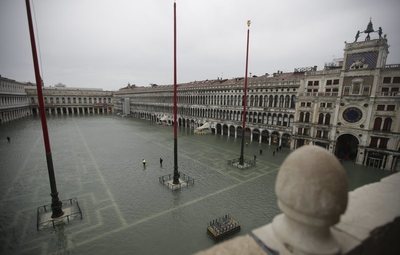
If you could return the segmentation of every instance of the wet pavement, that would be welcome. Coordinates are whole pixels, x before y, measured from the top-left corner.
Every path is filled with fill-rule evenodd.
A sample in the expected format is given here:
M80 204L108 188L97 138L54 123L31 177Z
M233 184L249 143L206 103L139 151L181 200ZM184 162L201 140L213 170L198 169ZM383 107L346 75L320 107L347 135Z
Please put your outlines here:
M188 254L210 247L215 243L206 234L208 221L229 213L239 221L242 228L240 234L244 234L271 221L279 212L274 191L274 184L279 166L290 150L284 149L272 156L275 147L253 142L245 147L245 153L249 159L257 154L257 167L250 169L242 170L228 166L226 161L239 156L241 140L217 135L195 135L188 129L180 129L178 144L179 170L195 179L195 185L178 192L173 192L159 183L158 177L173 172L173 146L172 127L153 124L148 121L107 116L87 116L81 117L48 118L48 122L57 184L60 199L77 198L83 212L83 220L74 221L67 225L38 232L36 228L36 208L50 202L50 190L41 129L39 119L24 119L0 126L0 254ZM376 181L388 174L376 169L366 168L345 161L345 167L349 176L349 187L353 189L364 184ZM11 136L11 143L7 143L6 136ZM146 159L147 165L143 168L142 159ZM163 167L159 163L159 157L163 158ZM263 154L259 156L259 149L263 149Z

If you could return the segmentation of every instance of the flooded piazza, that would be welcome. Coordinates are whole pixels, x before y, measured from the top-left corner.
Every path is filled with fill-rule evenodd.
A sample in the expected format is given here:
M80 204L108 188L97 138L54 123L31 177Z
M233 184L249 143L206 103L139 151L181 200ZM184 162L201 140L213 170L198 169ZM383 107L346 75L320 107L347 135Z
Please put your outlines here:
M233 215L241 224L241 232L235 235L242 235L270 222L280 211L277 206L274 185L279 166L290 151L285 148L273 156L274 146L252 142L245 147L245 154L250 158L257 155L257 166L251 169L241 170L227 165L227 161L240 155L240 139L217 135L194 135L193 130L183 128L179 129L178 148L179 170L195 179L195 184L180 191L172 191L159 183L159 177L173 172L173 146L172 127L157 125L148 121L129 118L89 116L83 117L58 117L48 119L49 131L58 190L60 199L77 198L83 213L83 220L73 220L70 224L40 231L36 229L37 207L51 203L50 190L40 120L36 118L20 120L0 126L0 254L190 254L209 247L216 243L206 234L208 221L227 214ZM348 174L350 190L378 180L390 173L382 170L356 165L351 162L343 162ZM145 169L141 163L144 158L148 164ZM6 139L8 135L11 139L9 144ZM164 161L160 167L159 158Z

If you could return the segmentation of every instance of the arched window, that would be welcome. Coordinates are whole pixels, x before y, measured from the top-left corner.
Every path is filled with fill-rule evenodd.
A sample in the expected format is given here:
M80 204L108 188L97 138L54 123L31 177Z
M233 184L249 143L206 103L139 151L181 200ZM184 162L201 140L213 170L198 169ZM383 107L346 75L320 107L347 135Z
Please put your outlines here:
M382 118L379 117L375 119L374 123L373 130L380 130L382 121Z
M253 105L254 98L252 94L250 97L250 106L254 106Z
M305 121L306 123L310 122L310 114L308 111L305 115Z
M290 108L295 108L295 95L292 95L291 99L291 103Z
M279 98L279 107L282 108L283 108L284 102L284 97L282 94Z
M304 113L302 112L300 112L299 122L304 122Z
M288 94L285 98L285 107L284 105L285 108L289 108L290 101L290 97Z
M320 112L318 120L318 124L323 124L323 120L324 116L322 112L321 114Z
M325 125L330 125L330 120L331 116L328 112L325 116Z
M269 97L269 105L267 106L272 107L273 105L273 97L271 94Z
M257 106L262 107L263 105L263 97L261 94L259 97L259 105Z
M278 95L275 95L274 100L274 107L277 107L278 101Z
M383 129L381 130L386 131L390 131L392 122L392 119L390 118L386 118L383 125Z

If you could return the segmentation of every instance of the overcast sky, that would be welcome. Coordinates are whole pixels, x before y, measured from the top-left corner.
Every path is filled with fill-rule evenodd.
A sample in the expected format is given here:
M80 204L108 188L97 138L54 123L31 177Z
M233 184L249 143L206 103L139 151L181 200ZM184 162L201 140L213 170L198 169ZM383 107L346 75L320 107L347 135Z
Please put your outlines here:
M391 47L387 63L400 63L400 0L337 0L331 1L307 0L177 0L178 46L178 82L187 82L197 80L214 79L218 77L229 78L244 76L246 36L246 21L251 18L250 39L249 72L255 75L277 72L277 70L290 71L297 67L318 65L319 69L323 68L324 63L343 56L344 41L352 42L357 30L364 30L371 16L375 28L382 27ZM37 23L36 31L40 47L43 79L46 85L53 85L60 82L71 87L102 88L106 90L117 90L128 83L147 86L151 83L162 84L173 84L173 0L34 0L33 4ZM35 81L26 14L25 0L0 0L0 75L20 81Z

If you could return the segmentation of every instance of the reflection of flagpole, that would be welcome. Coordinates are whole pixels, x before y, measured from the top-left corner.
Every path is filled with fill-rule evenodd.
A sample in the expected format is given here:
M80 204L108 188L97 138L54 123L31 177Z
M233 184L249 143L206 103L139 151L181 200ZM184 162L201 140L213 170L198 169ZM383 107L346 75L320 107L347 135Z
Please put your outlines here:
M176 48L176 3L174 0L174 86L173 107L173 111L174 131L174 169L173 184L179 184L179 178L180 176L178 170L178 163L177 146L178 148L177 141L177 90L177 69Z
M249 19L247 22L248 29L247 30L247 41L246 58L245 73L244 90L243 105L242 124L242 133L241 152L239 162L240 165L244 165L244 149L246 121L246 116L247 96L247 89L248 69L248 62L249 42L249 28L251 23Z
M26 0L26 4L30 36L32 52L35 72L35 76L37 89L37 94L39 105L39 109L41 120L44 141L46 156L49 178L50 182L52 202L51 206L52 210L52 218L61 217L64 213L62 210L62 204L58 197L52 157L49 138L47 125L45 113L43 96L42 91L42 80L40 76L40 72L38 62L35 40L34 30L33 26L29 0Z

